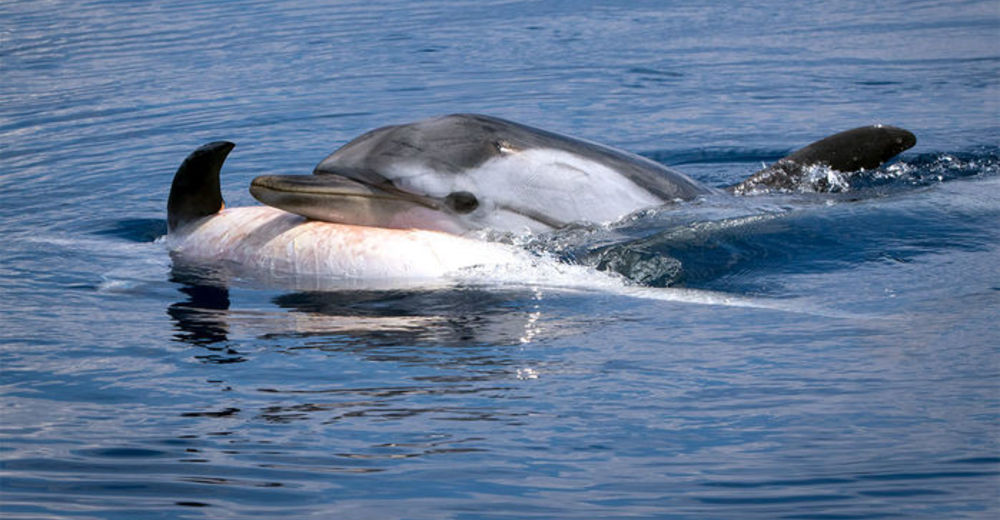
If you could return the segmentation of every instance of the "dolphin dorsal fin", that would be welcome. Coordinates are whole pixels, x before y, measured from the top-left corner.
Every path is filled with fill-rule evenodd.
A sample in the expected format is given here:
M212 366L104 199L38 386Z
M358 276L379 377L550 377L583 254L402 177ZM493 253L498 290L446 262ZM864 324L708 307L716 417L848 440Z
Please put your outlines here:
M873 169L902 152L912 147L916 142L915 135L905 129L884 125L873 125L857 128L838 133L815 142L788 155L766 168L757 172L743 182L727 188L731 193L744 194L763 186L778 189L791 189L797 186L809 166L824 165L841 172L851 172L863 169Z
M192 221L217 213L224 207L219 178L221 168L229 152L234 148L235 144L227 141L219 141L206 144L193 151L183 162L175 174L168 199L167 209L168 219L168 231L171 232Z

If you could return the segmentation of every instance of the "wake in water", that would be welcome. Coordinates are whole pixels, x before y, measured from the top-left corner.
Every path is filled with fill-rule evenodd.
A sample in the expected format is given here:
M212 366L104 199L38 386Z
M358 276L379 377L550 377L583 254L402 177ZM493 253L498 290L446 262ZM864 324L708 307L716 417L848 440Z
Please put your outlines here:
M922 192L937 185L953 185L952 181L988 181L1000 175L1000 148L983 148L959 154L926 154L877 169L846 174L821 166L811 167L794 189L771 190L740 197L713 196L686 203L639 212L611 226L582 226L532 238L527 247L559 256L562 260L617 273L639 285L657 287L682 287L748 293L767 293L766 288L745 285L751 280L777 268L799 271L848 268L887 255L888 244L899 250L899 242L913 241L929 232L941 233L940 243L957 243L946 235L960 233L978 220L974 218L957 219L938 205L923 209ZM911 247L895 255L901 259L915 254ZM959 205L968 197L957 195Z
M939 206L925 208L919 192L937 185L965 179L982 179L989 191L1000 173L1000 149L983 147L969 152L950 154L925 154L870 171L849 175L814 166L795 189L737 197L719 195L639 212L611 225L575 225L550 233L538 235L483 234L481 238L501 242L521 251L512 263L459 270L437 281L333 279L315 275L252 272L230 264L206 268L178 265L186 274L177 280L192 287L242 285L300 291L402 290L413 291L447 291L472 288L502 291L541 288L551 291L613 294L627 297L700 304L753 307L826 315L843 314L819 308L802 297L791 298L773 283L777 274L856 268L863 263L891 258L898 261L935 251L933 247L922 249L913 245L931 233L937 243L958 247L963 242L952 237L976 232L968 228L984 219L958 218ZM163 222L152 218L114 222L96 234L143 242L163 232ZM111 270L101 285L102 291L130 290L144 277L133 268ZM149 273L150 280L162 277L162 264L147 264L158 273ZM950 198L967 202L968 196L959 192ZM989 211L990 204L972 211Z

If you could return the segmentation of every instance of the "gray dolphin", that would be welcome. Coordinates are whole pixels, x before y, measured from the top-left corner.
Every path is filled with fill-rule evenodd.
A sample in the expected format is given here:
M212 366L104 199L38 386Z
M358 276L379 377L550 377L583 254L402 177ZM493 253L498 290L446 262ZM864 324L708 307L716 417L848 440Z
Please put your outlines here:
M454 114L406 124L383 127L359 136L320 162L311 175L260 176L253 180L249 192L262 203L316 220L378 227L430 229L460 234L479 229L547 231L576 221L609 222L641 209L724 191L703 185L680 172L653 161L625 151L490 116L471 114ZM807 167L820 164L845 172L876 167L917 143L914 134L896 127L876 125L840 132L796 151L726 191L741 195L760 187L793 188Z

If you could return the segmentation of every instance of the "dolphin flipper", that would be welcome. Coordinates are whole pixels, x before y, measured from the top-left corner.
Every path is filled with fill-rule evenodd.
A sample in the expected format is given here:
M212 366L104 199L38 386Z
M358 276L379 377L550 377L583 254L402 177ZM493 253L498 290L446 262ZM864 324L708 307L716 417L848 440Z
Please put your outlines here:
M915 135L904 129L883 125L873 125L853 129L838 133L815 142L790 154L738 184L728 187L727 190L736 194L746 194L762 187L783 190L793 189L798 185L808 167L818 165L824 165L834 170L845 172L876 168L888 160L917 143Z
M235 144L227 141L218 141L203 145L192 152L183 162L175 174L168 199L167 209L168 219L168 232L172 232L190 222L219 212L225 206L221 193L219 176L222 165L230 151L234 148Z

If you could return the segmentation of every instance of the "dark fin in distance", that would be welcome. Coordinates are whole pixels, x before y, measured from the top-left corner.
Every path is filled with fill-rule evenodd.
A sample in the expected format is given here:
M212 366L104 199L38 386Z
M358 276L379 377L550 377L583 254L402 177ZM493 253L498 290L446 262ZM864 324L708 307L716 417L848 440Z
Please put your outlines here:
M754 174L742 182L726 189L736 194L746 194L762 187L781 190L791 190L798 186L807 168L811 166L824 165L839 172L852 172L864 169L873 169L916 144L916 136L905 129L883 125L873 125L853 129L838 133L815 142L786 156L770 166Z
M190 222L219 212L225 206L221 193L219 174L222 166L229 152L234 148L235 144L227 141L218 141L203 145L192 152L183 162L174 176L167 204L168 222L168 231L172 232Z

